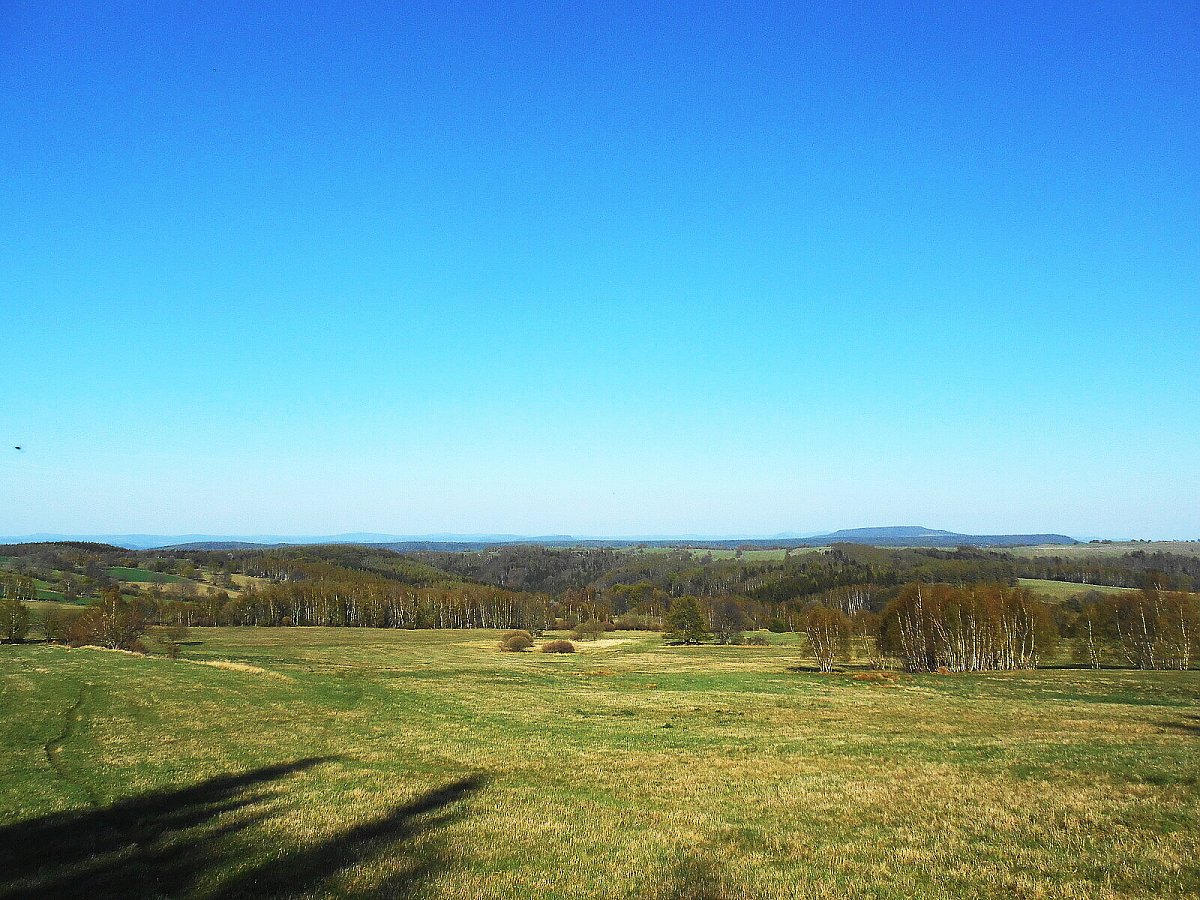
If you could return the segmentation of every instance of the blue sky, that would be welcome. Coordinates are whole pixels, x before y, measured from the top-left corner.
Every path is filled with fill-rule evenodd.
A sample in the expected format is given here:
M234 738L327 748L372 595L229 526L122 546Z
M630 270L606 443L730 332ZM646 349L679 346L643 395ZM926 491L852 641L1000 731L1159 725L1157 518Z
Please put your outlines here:
M0 442L25 448L0 455L0 531L326 533L337 531L764 534L881 524L919 524L975 532L1052 530L1087 536L1200 537L1200 22L1195 4L865 5L705 5L687 13L633 5L464 7L460 13L385 4L14 4L0 10L0 322Z

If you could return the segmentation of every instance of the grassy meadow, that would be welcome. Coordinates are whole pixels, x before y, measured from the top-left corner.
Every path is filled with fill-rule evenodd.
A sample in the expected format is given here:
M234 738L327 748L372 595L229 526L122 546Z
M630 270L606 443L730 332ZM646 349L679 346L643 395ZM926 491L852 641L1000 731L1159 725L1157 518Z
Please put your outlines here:
M141 568L112 566L106 569L106 575L115 580L130 583L157 583L164 584L185 582L189 579L173 574L154 571Z
M1112 556L1140 551L1148 553L1158 552L1200 556L1200 541L1115 541L1111 542L1087 543L1071 545L1040 545L1005 547L1004 551L1015 556L1081 558Z
M1129 593L1133 589L1103 585L1096 585L1046 579L1026 578L1017 578L1018 586L1026 588L1052 602L1056 602L1064 600L1091 592L1098 592L1104 594L1116 594Z
M1179 898L1200 896L1200 673L1050 670L953 676L812 672L801 638L774 634L768 647L664 647L656 634L616 632L573 655L499 653L496 632L194 628L181 659L36 644L1 647L0 896L273 896L772 898Z

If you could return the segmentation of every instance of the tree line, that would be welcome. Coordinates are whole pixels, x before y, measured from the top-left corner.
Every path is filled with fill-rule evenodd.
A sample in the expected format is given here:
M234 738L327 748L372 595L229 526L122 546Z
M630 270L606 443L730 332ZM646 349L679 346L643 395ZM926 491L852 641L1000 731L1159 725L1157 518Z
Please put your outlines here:
M88 608L108 608L110 621L122 610L144 626L234 625L423 628L492 628L507 630L577 629L582 625L663 630L671 640L737 643L760 631L802 632L820 668L830 669L849 654L866 662L917 671L977 671L1037 666L1065 640L1080 664L1184 669L1196 665L1196 598L1176 587L1196 561L1181 561L1179 555L1140 551L1082 562L1085 567L1121 566L1122 579L1139 582L1143 590L1114 595L1085 594L1054 606L1014 584L1018 575L1079 561L1020 560L1005 552L974 548L947 550L838 545L823 551L788 552L778 559L729 558L670 549L652 552L512 546L463 553L427 552L402 554L370 545L137 552L76 543L8 548L8 569L0 578L0 596L16 601L10 616L19 620L21 603L37 595L34 577L71 575L91 579L100 596ZM172 574L173 582L124 591L103 574L116 565ZM80 630L104 631L91 617L82 619L74 637L87 637Z

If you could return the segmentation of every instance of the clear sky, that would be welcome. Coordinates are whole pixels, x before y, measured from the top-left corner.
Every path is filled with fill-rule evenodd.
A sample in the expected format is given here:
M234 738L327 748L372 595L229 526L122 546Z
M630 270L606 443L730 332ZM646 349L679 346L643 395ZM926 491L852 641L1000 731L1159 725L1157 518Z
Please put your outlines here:
M850 4L625 5L483 6L447 16L444 4L9 2L0 6L0 532L337 533L341 531L762 534L906 523L974 532L1061 531L1081 536L1200 538L1200 14L1196 3Z

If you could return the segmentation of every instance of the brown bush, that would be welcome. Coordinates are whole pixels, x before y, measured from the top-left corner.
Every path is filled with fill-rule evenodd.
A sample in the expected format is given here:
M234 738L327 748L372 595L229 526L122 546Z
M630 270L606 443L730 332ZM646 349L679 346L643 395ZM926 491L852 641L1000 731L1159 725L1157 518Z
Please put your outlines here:
M546 653L573 653L577 651L572 641L561 639L556 639L543 644L541 648L541 652Z
M526 650L533 646L533 641L532 637L528 632L522 631L513 631L511 632L506 632L499 644L499 648L503 651L508 652L521 652Z

